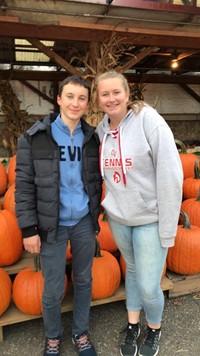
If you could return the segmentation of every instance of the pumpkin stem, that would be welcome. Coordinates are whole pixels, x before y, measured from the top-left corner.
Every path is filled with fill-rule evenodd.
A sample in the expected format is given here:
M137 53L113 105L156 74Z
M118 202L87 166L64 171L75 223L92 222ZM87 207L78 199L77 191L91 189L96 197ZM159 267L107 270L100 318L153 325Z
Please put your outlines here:
M191 229L190 221L189 217L186 212L185 213L182 209L180 212L180 213L184 220L183 223L183 228L187 229Z
M194 178L196 179L200 179L200 173L199 164L200 162L198 158L195 162L194 167Z
M182 141L175 139L176 146L177 145L179 145L181 149L181 152L179 153L187 154L187 150L186 146Z
M107 221L107 218L105 210L102 215L102 221Z
M41 270L41 263L40 254L34 254L34 272L37 272Z
M98 258L102 257L100 249L100 244L98 239L97 238L96 236L95 252L94 257Z

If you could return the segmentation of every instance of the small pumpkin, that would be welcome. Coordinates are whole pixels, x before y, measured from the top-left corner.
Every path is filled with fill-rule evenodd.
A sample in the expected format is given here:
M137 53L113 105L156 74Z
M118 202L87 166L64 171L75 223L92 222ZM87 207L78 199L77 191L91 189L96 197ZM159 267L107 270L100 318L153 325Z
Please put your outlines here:
M92 273L92 300L100 299L104 299L109 297L113 295L117 290L120 284L121 278L121 273L119 264L116 258L109 252L104 250L100 250L100 246L98 241L96 238L96 250L95 255L93 260Z
M200 188L198 194L198 195L196 199L194 198L187 199L182 202L181 209L187 213L189 217L191 224L195 225L200 227Z
M6 311L9 306L11 299L12 283L10 278L7 272L2 268L0 268L0 316Z
M99 222L100 227L100 231L97 237L100 244L100 248L103 250L109 251L110 252L114 252L118 250L118 248L117 244L116 244L109 226L108 221L107 221L105 212L102 214L100 214L98 222Z
M42 315L42 297L44 285L44 280L42 274L40 260L40 255L35 253L34 258L34 266L30 266L20 271L15 278L13 284L13 299L15 304L19 310L26 314L35 315ZM64 294L66 294L68 283L66 274L65 279Z
M0 162L0 196L4 194L7 188L7 183L8 183L7 179L7 175L6 170L2 162Z
M16 174L15 170L16 168L16 155L15 155L11 157L10 158L8 164L7 170L7 174L8 180L9 185L15 184Z
M185 275L195 274L200 272L200 227L190 224L190 220L187 214L181 209L181 214L183 218L183 225L178 225L177 233L175 239L175 246L168 248L167 262L167 266L169 270L180 274L187 274Z
M187 153L187 149L185 145L182 141L175 139L175 143L179 146L180 146L181 150L179 154L180 156L181 161L183 170L184 179L191 177L193 177L194 171L194 166L197 159L197 157L195 154L191 153Z
M22 255L23 247L22 236L21 231L18 226L17 219L14 213L6 209L2 210L0 210L0 265L1 267L11 265L15 263L20 259Z

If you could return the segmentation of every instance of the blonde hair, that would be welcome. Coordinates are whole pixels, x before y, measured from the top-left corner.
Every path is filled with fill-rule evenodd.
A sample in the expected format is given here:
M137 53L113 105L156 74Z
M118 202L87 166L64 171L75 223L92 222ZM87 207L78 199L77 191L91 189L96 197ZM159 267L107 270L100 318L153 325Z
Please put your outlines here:
M103 73L96 76L95 81L95 86L97 94L98 92L98 85L100 81L107 79L111 79L116 78L120 79L123 87L126 93L130 94L130 90L128 82L125 76L122 74L113 70L114 71L108 71ZM139 113L143 107L144 106L144 102L141 100L137 100L133 101L128 101L127 106L128 109L132 109L134 112L135 113ZM97 97L96 95L96 99L97 101Z

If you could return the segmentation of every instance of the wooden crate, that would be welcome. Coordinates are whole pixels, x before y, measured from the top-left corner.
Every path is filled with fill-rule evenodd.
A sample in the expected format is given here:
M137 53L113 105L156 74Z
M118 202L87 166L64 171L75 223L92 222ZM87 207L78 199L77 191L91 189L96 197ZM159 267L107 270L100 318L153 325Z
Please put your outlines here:
M172 283L173 285L173 289L170 289L168 294L170 299L170 297L176 297L185 295L200 291L200 273L193 275L185 275L177 274L173 272L167 270L166 276L167 276Z
M42 317L42 315L36 316L26 314L22 313L15 305L12 301L10 305L6 311L0 318L0 342L4 341L3 340L3 328L4 326L26 321L28 320L40 318ZM10 275L19 273L18 272L22 269L33 264L33 257L29 252L24 251L21 259L15 264L11 266L5 267L4 268ZM118 289L114 295L108 298L97 300L91 302L91 306L95 306L122 300L125 300L125 292L124 281L122 281ZM67 294L62 304L61 312L67 312L73 310L73 285L69 282ZM162 290L165 292L169 292L173 287L173 283L165 275L162 279L161 284Z

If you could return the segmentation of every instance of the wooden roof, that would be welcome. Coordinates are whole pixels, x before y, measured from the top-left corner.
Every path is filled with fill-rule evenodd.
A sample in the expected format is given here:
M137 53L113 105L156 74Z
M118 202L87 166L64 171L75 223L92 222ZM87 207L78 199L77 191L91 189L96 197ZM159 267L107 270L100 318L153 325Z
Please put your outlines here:
M118 67L129 76L130 80L152 82L163 82L187 84L200 84L200 7L195 7L196 1L189 2L187 7L180 1L177 5L145 0L90 0L86 1L20 0L3 0L0 9L0 75L2 79L41 80L51 80L62 79L68 73L79 71L80 61L71 58L81 58L85 56L89 49L91 42L101 43L107 40L115 33L116 38L131 48L128 56L122 55ZM35 66L33 65L53 67L53 72L24 70L24 66ZM170 66L171 60L177 58L179 63L179 69L171 70ZM27 40L26 45L16 45L16 39ZM36 51L46 55L46 61L42 56L34 57ZM40 41L52 41L50 46ZM19 54L23 52L23 60Z

